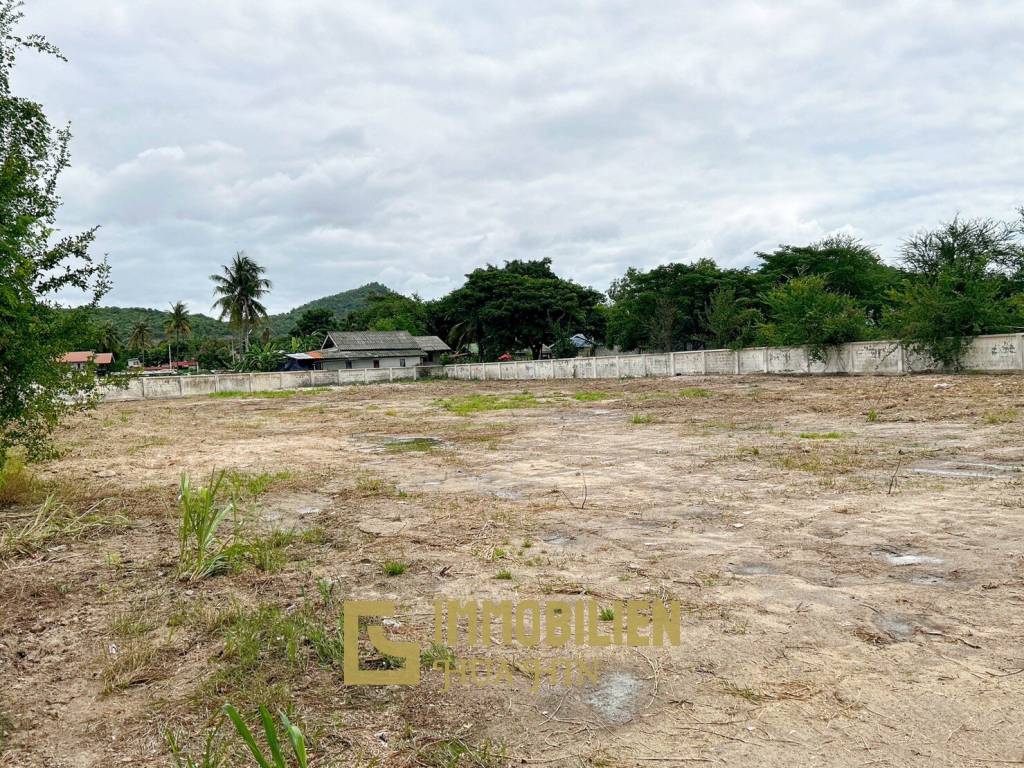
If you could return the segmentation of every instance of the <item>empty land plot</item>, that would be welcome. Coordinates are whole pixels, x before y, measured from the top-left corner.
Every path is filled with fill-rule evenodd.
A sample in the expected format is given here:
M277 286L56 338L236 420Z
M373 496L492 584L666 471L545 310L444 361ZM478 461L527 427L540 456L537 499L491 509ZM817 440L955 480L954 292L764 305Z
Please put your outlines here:
M734 765L989 765L1024 760L1024 650L1024 386L1020 377L780 378L758 376L623 381L443 382L330 389L295 398L211 398L107 404L72 421L61 432L64 457L40 468L39 486L100 523L71 534L59 527L29 545L4 550L0 576L0 766L171 765L167 733L195 752L226 701L250 712L259 702L287 710L308 736L317 765L655 765L687 760ZM678 601L684 609L681 646L602 651L599 680L577 687L533 685L516 663L523 649L429 648L434 597L470 599L595 599L606 607L628 599ZM389 634L428 648L420 686L343 687L337 622L341 600L394 599L400 608ZM235 492L244 539L223 573L189 583L178 579L178 483L182 471L200 483L220 469ZM429 663L471 655L513 661L512 684L449 686ZM229 765L247 765L229 733L222 727ZM8 520L21 519L36 501L24 499L4 508Z

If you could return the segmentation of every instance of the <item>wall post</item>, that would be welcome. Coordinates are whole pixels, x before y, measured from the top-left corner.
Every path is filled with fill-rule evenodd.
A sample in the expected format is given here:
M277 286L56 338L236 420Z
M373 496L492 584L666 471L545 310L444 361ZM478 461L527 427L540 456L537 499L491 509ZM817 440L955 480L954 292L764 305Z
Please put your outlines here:
M1017 351L1018 369L1024 371L1024 333L1017 334Z
M905 373L906 362L905 357L905 350L901 341L896 342L897 360L897 373L901 374Z
M621 378L621 364L620 357L616 355L615 360L615 364L616 378L619 379Z
M701 349L700 354L702 375L706 376L708 371L707 370L707 361L706 350Z

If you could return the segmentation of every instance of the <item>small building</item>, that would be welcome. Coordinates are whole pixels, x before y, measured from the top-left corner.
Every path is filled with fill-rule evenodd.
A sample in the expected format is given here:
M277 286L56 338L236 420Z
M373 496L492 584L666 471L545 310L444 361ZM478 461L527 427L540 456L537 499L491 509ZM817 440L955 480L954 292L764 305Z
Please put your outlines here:
M406 331L360 331L356 332L329 332L320 351L322 370L403 367L413 367L421 364L427 354L412 335Z
M441 356L452 352L451 348L441 339L438 336L430 335L424 336L413 336L414 339L424 354L424 358L423 363L433 365L439 364L441 360Z
M319 350L313 350L308 352L289 353L285 355L285 361L281 369L283 371L295 371L318 370L322 370L322 356Z
M98 375L105 375L109 372L109 368L113 363L114 357L112 353L108 352L97 353L93 351L73 351L65 354L57 361L60 363L69 366L77 370L82 370L91 364L96 365L96 371Z

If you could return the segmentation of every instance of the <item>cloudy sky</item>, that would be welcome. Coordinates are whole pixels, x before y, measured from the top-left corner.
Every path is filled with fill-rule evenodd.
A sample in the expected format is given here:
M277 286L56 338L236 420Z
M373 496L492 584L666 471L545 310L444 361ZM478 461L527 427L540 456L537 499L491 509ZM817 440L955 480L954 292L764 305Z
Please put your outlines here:
M781 242L804 243L838 230L859 234L893 260L904 236L955 214L1008 216L1024 199L1024 3L1013 1L776 2L488 0L400 3L385 0L27 0L24 31L42 31L71 59L66 65L25 54L18 65L16 88L46 105L52 118L73 123L73 168L63 177L64 226L102 225L97 251L109 253L116 287L105 303L162 307L181 298L195 311L210 310L209 275L241 248L266 266L275 287L269 303L274 312L373 280L430 298L452 290L473 267L512 258L552 257L558 273L603 289L627 268L708 257L730 267L755 263L754 252Z

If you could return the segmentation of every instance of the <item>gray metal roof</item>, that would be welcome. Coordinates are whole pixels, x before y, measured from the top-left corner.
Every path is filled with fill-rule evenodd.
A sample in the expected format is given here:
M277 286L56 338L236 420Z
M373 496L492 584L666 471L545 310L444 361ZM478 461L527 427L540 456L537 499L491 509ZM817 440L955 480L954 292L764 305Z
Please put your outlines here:
M424 351L418 347L405 349L372 349L348 350L333 348L321 350L321 359L358 359L403 357L419 359L424 355Z
M451 348L441 339L437 336L433 335L427 335L423 336L415 336L414 339L418 346L425 352L450 352Z
M322 348L325 352L329 350L350 351L379 351L384 350L421 351L412 334L404 331L385 331L329 332Z

